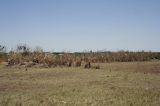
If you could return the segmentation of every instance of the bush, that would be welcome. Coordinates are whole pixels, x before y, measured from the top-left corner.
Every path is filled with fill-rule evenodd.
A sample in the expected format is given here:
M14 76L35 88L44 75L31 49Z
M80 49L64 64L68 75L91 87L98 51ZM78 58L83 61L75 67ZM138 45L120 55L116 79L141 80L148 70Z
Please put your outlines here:
M54 53L47 52L49 53L44 52L42 48L40 47L35 47L37 48L33 51L31 51L31 48L24 44L25 45L20 44L22 45L18 45L15 51L12 51L8 53L2 53L1 51L0 58L0 62L5 61L8 59L10 63L8 63L13 65L17 64L20 64L26 62L33 62L33 63L42 65L46 67L67 66L66 67L76 66L74 67L81 67L83 61L84 63L85 61L85 68L91 68L91 63L100 63L117 62L124 62L143 61L149 61L155 59L156 59L160 60L160 52L148 52L140 51L136 52L124 51L123 50L116 52L105 51L97 52L89 52L71 53L66 53L62 52ZM97 69L101 68L97 66L96 69Z

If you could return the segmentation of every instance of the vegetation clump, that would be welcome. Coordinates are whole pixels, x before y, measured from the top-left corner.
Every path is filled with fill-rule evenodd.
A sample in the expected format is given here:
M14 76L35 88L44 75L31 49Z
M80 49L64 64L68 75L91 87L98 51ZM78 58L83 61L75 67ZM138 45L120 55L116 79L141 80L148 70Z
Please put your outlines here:
M35 66L46 67L58 67L56 66L63 67L80 67L84 66L84 68L91 68L100 69L100 66L91 66L91 63L101 63L120 62L128 62L143 61L160 60L160 52L148 52L140 51L136 52L128 51L121 51L113 52L107 51L89 52L70 53L60 52L59 53L55 52L44 52L42 48L40 47L36 47L35 49L31 49L30 47L25 44L21 44L17 46L16 49L9 52L6 52L6 47L4 46L0 46L0 51L1 49L0 56L0 62L7 62L8 64L8 66L12 66L16 65L23 66L31 67ZM83 63L87 63L85 64L83 66Z
M91 63L89 62L87 62L84 67L85 68L89 69L90 67L91 69Z

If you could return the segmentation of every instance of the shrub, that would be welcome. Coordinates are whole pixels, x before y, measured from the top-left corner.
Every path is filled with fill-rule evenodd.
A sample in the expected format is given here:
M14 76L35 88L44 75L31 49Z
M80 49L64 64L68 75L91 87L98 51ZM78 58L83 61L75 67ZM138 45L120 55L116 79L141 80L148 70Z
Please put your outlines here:
M87 69L91 68L91 63L89 62L87 62L84 67L85 68L89 68Z

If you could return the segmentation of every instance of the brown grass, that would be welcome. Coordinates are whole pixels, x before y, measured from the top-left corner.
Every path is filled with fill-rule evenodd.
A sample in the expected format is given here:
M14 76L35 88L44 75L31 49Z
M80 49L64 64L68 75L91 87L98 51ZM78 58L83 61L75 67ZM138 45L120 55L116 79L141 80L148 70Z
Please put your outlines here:
M48 68L28 68L28 71L25 71L25 68L15 68L5 67L4 65L0 65L0 106L159 106L160 102L160 81L159 72L155 74L154 70L160 71L160 61L152 61L150 62L125 62L103 63L92 63L93 66L99 65L101 68L98 70L92 68L88 69L84 69L83 67L66 67L60 68L62 67ZM144 74L145 71L148 74Z

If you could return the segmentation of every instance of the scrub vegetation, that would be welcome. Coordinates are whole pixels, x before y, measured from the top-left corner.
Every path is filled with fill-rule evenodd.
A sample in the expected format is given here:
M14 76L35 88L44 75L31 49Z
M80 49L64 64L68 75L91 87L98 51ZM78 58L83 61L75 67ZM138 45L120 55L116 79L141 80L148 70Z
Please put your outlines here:
M47 67L45 68L54 67L79 67L90 68L96 67L98 68L100 66L94 66L92 67L92 63L101 63L120 62L128 62L143 61L160 60L160 52L149 52L139 51L135 52L127 51L119 51L115 52L105 51L91 52L93 51L87 52L70 53L66 52L47 52L43 51L43 49L39 47L37 47L34 49L32 49L25 44L20 44L22 45L18 45L16 49L11 51L7 53L3 52L1 52L0 57L2 63L4 61L8 63L8 66L14 66L33 67ZM3 47L5 46L0 46Z
M38 46L34 51L26 45L19 45L16 50L8 52L1 52L0 55L0 106L159 106L160 102L160 52L143 52L145 51L137 52L122 51L116 52L92 52L70 53L49 53L45 52Z

